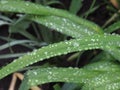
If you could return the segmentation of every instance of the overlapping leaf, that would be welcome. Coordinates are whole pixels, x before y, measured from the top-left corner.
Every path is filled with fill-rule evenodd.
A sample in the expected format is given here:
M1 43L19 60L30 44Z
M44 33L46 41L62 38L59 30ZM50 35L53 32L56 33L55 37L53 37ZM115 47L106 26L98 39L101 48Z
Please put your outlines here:
M0 79L1 79L11 73L21 69L27 66L42 60L61 55L73 52L86 50L97 49L101 49L105 50L113 55L116 59L120 60L119 53L120 55L120 36L118 35L113 35L103 34L103 32L100 27L93 23L83 19L71 14L66 11L60 10L31 3L31 2L20 1L8 0L1 0L0 3L0 11L7 12L13 12L29 14L31 16L27 18L34 21L35 21L44 25L50 28L56 29L58 31L64 34L71 36L75 38L79 38L80 39L75 39L58 43L52 44L34 51L26 55L15 60L11 63L1 69L0 70ZM58 82L56 81L65 82L84 83L85 85L82 90L95 89L100 89L104 90L110 88L110 90L120 89L119 67L117 64L105 62L104 64L103 62L99 64L93 64L89 66L84 67L83 69L63 68L47 68L34 70L27 73L26 78L23 84L21 85L28 85L26 86L20 86L23 88L20 90L25 90L29 89L30 86L41 84L49 82ZM117 75L119 77L115 78L111 78ZM113 84L113 87L110 87L109 85ZM99 35L97 34L102 34L103 35ZM85 37L83 38L80 37Z
M69 36L72 36L74 38L82 38L86 36L95 34L99 34L99 33L86 27L82 25L77 24L68 19L56 16L29 16L28 20L29 19L30 19L45 26L49 28L51 28L61 33L65 34Z
M109 33L113 32L118 29L120 29L120 21L119 21L117 22L116 22L108 27L108 28L105 29L105 32Z
M100 27L93 23L83 19L71 14L66 11L58 9L46 7L41 5L36 4L28 2L20 1L13 1L5 0L1 0L0 3L0 11L12 12L16 12L29 14L38 15L50 15L62 17L66 18L74 22L75 23L82 25L96 31L96 32L103 33L103 32Z
M69 11L74 14L78 14L77 13L80 9L82 6L82 2L84 1L80 0L76 0L78 1L72 0L69 8Z
M74 68L41 68L36 70L28 71L26 75L26 77L23 82L21 86L20 90L26 90L33 86L46 83L49 82L69 82L83 84L83 89L81 90L95 90L93 89L102 90L113 90L120 89L120 72L119 74L120 68L119 70L120 66L116 62L104 61L99 61L101 62L94 63L86 66L82 69ZM114 85L109 86L107 85L112 84ZM26 82L27 84L27 86L23 86L25 85Z
M104 48L112 46L116 47L120 45L120 36L114 35L92 35L94 36L90 36L83 39L75 39L68 41L58 43L49 45L49 46L44 47L34 51L22 57L21 57L5 67L0 70L0 78L2 78L11 73L23 68L24 67L39 61L41 61L48 58L54 57L59 55L66 54L72 52L80 51L84 50L95 49L99 49L99 48L104 50ZM116 53L117 56L120 53ZM17 68L14 68L15 67Z

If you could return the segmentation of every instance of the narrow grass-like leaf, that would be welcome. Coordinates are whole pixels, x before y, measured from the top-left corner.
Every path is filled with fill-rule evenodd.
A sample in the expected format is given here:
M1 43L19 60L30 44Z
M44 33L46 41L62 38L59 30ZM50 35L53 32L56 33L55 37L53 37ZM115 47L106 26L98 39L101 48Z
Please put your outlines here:
M0 59L9 59L7 58L11 59L9 58L14 58L22 56L26 54L27 53L16 53L12 54L2 54L0 55Z
M21 31L18 32L29 39L34 41L38 41L38 39L33 35L27 31L23 30L24 31L19 32Z
M100 90L119 90L120 88L120 69L119 71L109 72L104 73L97 76L92 79L88 79L90 80L86 83L86 89L82 89L85 90L90 90L88 89L93 90L97 90L95 89ZM97 89L97 88L101 88L102 89ZM109 86L107 85L112 84ZM117 83L119 84L116 84Z
M62 89L60 90L77 90L75 89L81 87L81 85L80 84L72 83L65 83L62 87Z
M103 60L89 64L85 66L84 65L84 69L91 70L97 70L100 71L98 70L103 71L119 71L120 69L119 70L120 67L118 63L114 61L104 60Z
M10 33L14 33L21 32L27 29L29 26L31 22L29 20L25 20L25 17L27 16L23 16L21 17L17 20L12 23L11 23L9 31Z
M38 39L33 35L28 32L27 33L27 29L31 23L31 21L25 19L26 17L26 15L19 18L19 19L10 24L9 28L9 32L12 33L19 33L28 38L31 40L36 41L38 41Z
M43 69L38 69L27 72L26 76L24 77L26 77L23 82L19 90L28 90L31 86L40 85L38 84L43 84L51 82L68 82L79 83L83 83L89 79L94 77L96 74L96 76L100 74L100 72L95 71L97 72L95 72L91 70L91 71L83 69L81 69L75 68L77 69L69 68L41 68Z
M120 88L120 81L119 83L120 80L117 80L113 81L110 83L97 87L94 88L94 90L97 90L95 89L100 90L119 90Z
M94 6L96 2L96 0L93 0L91 5L89 9L86 13L85 18L89 17L87 16L96 8L93 9Z
M0 14L0 19L6 21L10 23L11 22L13 21L9 18L5 16L1 15Z
M98 6L94 6L96 7L90 9L81 15L83 17L87 18L88 16L89 15L95 12L100 6L99 4Z
M96 88L101 86L105 86L105 84L107 84L112 83L112 84L116 83L116 79L119 83L120 77L119 79L120 73L120 69L118 68L120 68L119 64L117 64L113 62L107 61L102 62L104 61L100 62L97 62L97 64L93 63L95 64L91 64L85 67L88 67L86 68L81 69L75 68L45 68L29 71L27 72L25 80L26 82L23 81L22 85L21 86L20 90L26 90L23 88L29 89L29 87L36 85L42 84L50 82L66 82L81 83L79 84L83 83L87 89L89 89L88 87L90 86ZM120 85L120 82L119 84L115 86L114 85L110 88L117 87ZM27 86L25 87L22 86L25 84L27 83ZM105 88L108 89L108 88L109 87ZM111 77L116 77L114 78ZM116 76L117 74L117 78ZM105 68L107 69L104 69Z
M15 45L28 43L33 43L35 41L25 40L14 40L16 41L12 41L0 46L0 50L3 50L7 48Z
M119 57L120 53L120 46L115 48L116 47L111 47L107 46L104 50L109 51L107 52L111 53L112 57L113 55L115 59L116 58L118 60L120 60L120 55Z
M108 52L102 51L102 52L95 56L91 61L94 62L100 60L113 60L115 59L111 56L113 55L108 54Z
M82 4L83 0L79 0L75 1L77 0L72 0L69 8L69 11L74 14L78 14L77 13L80 9L82 6Z
M108 28L105 29L105 32L110 33L118 29L120 29L120 21L116 22L108 27Z
M30 53L29 53L26 55L15 60L11 63L1 69L0 70L0 79L6 76L11 73L23 68L24 67L30 65L39 61L43 61L42 60L57 56L65 54L72 52L80 51L84 50L99 49L103 49L107 47L108 46L116 47L120 46L120 36L116 35L92 35L94 36L90 36L83 38L85 39L75 39L71 40L58 43L52 44L48 46L41 48Z
M55 4L59 5L64 6L63 3L62 3L58 0L54 0L47 2L44 4L48 6L49 5Z
M42 47L41 46L46 46L46 45L49 45L46 42L37 42L38 41L26 40L26 41L29 41L28 43L27 42L22 44L19 43L21 46L23 46L33 50L35 48L34 46ZM17 41L23 41L23 40L16 40L17 39L9 38L9 37L2 37L2 36L0 36L0 39L6 41L10 43L10 42L15 42L15 41L17 42ZM9 41L11 41L9 42ZM5 44L4 44L5 45ZM16 45L16 44L15 44Z
M0 20L0 26L5 25L9 25L11 23L5 22L7 21Z
M54 90L61 90L61 88L59 84L56 84L53 86Z
M27 19L30 19L36 22L46 26L47 27L54 29L61 33L65 34L69 36L72 36L74 38L82 38L88 35L98 34L98 32L92 30L82 25L77 25L79 24L74 23L68 19L60 17L54 16L31 16Z
M14 12L23 13L37 15L52 15L62 17L67 18L72 21L79 24L89 28L96 31L100 33L103 33L102 29L97 25L91 22L78 17L69 13L69 12L62 10L53 8L47 7L40 5L29 2L19 1L13 1L5 0L1 0L0 3L0 11L7 12Z

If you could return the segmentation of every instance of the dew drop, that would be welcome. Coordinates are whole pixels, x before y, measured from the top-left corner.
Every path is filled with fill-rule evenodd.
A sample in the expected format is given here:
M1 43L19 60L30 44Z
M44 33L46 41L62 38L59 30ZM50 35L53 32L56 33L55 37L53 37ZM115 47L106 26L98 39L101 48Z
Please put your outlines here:
M8 3L8 1L4 0L2 0L1 3L4 4Z
M79 43L76 42L74 43L73 44L74 47L79 47Z
M37 72L34 71L33 74L36 75L37 75Z

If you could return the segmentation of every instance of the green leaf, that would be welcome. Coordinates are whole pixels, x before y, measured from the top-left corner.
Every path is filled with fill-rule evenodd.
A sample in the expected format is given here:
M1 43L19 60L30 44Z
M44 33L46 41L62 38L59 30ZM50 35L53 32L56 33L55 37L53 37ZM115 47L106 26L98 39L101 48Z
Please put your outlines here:
M9 29L9 33L19 33L28 38L31 40L36 41L38 41L38 39L33 35L28 32L27 33L27 29L31 23L31 21L27 20L26 19L26 15L25 15L21 17L17 20L11 23Z
M61 90L61 88L59 84L56 84L52 87L54 87L54 90Z
M72 83L65 83L62 88L61 90L76 90L78 88L80 88L80 84ZM78 90L79 90L80 89L78 89Z
M25 40L14 40L16 41L12 41L0 46L0 50L3 50L9 47L20 44L29 43L33 43L35 41Z
M20 45L28 48L33 50L35 48L33 47L32 47L31 43L33 43L37 46L43 46L47 44L43 42L40 42L40 43L33 41L29 40L27 40L32 42L28 42L31 44L27 45L29 44L20 44ZM0 36L0 39L5 41L8 42L9 45L7 46L10 46L9 42L10 43L14 41L15 42L16 41L17 43L17 40L9 37L4 37ZM18 41L19 41L19 40L18 39ZM5 44L4 43L4 45L5 45ZM14 45L15 45L15 44L14 43Z
M5 0L1 0L0 3L0 11L7 12L14 12L23 13L37 15L50 15L57 16L61 17L66 18L74 22L75 23L77 23L84 26L96 31L96 32L103 33L103 30L97 25L91 22L84 19L78 17L69 13L69 12L62 10L53 8L47 7L40 5L29 2L21 1L13 1Z
M105 62L101 61L103 62L97 62L97 64L93 63L95 64L90 64L87 66L86 67L88 68L84 68L84 66L82 69L74 68L42 68L41 70L41 68L34 70L29 71L27 72L24 80L20 88L20 90L26 90L30 88L32 86L33 86L50 82L69 82L82 84L84 86L83 89L84 90L96 90L95 88L101 88L102 85L104 89L102 90L108 90L110 87L110 90L115 90L117 89L113 89L111 88L116 88L120 89L120 81L119 81L120 79L120 71L119 67L120 68L119 64L114 63L116 62L104 61ZM111 86L105 86L108 84L110 84L109 83L114 85ZM118 84L115 84L116 82L117 81ZM107 67L107 69L103 69L105 68ZM27 85L24 87L22 86ZM93 67L92 69L90 68ZM98 89L100 90L102 89ZM93 89L90 89L91 88Z
M112 57L113 55L115 59L116 58L118 60L120 60L120 55L119 57L120 53L120 46L115 48L115 47L110 46L112 47L107 46L104 50L109 51L107 52L111 53Z
M30 65L39 61L43 61L42 60L57 56L73 52L86 50L97 49L103 49L109 46L109 47L111 46L112 47L116 47L120 46L120 36L116 35L91 35L93 36L86 37L83 39L75 39L67 41L62 42L49 45L50 46L43 47L30 53L29 53L26 55L15 60L11 63L1 69L0 70L0 79L6 76L11 73L21 69L25 67L26 66Z
M80 9L82 6L82 4L83 0L79 0L75 1L77 0L72 0L69 8L69 11L74 14L78 14L77 13Z
M82 38L88 35L98 34L98 32L92 30L82 25L81 25L74 23L68 19L60 17L54 16L29 16L28 19L30 19L36 22L46 26L47 27L54 29L59 32L69 36L72 36L74 38Z
M0 15L0 19L4 21L9 22L9 23L13 21L9 18L3 15Z
M119 67L120 67L118 63L114 61L104 60L100 60L102 61L92 63L87 65L88 66L84 66L84 69L91 70L97 70L100 71L98 70L103 71L119 71L120 70Z
M120 70L118 71L112 72L107 72L97 76L90 80L89 78L89 80L84 87L83 90L97 90L95 89L100 90L119 90L120 88L120 77L119 79L120 75L119 71L120 72Z
M109 54L107 53L109 52L102 51L102 52L95 56L91 61L94 62L100 60L114 60L114 58Z
M99 72L96 71L96 72L86 70L82 69L75 68L77 69L69 68L57 68L53 67L55 68L46 68L38 69L27 72L26 76L24 77L26 77L21 86L19 90L27 90L32 86L38 85L39 84L43 84L49 82L69 82L78 83L82 83L87 80L87 79L92 78L96 75L99 75ZM94 74L91 74L92 73Z
M88 10L89 11L86 11L84 15L85 15L85 18L87 18L90 13L94 11L95 11L95 9L99 8L97 7L99 6L95 7L94 6L96 2L96 0L93 0L91 5ZM93 7L94 7L94 8L93 9Z
M16 33L24 31L28 28L31 22L29 20L25 20L26 16L23 16L21 17L17 20L12 23L11 23L9 31L11 33Z
M63 3L62 3L58 0L54 0L50 1L48 3L48 1L45 3L43 4L48 6L49 5L55 4L59 5L64 6Z
M11 23L5 22L7 21L0 20L0 26L5 25L9 25Z
M91 14L95 12L100 6L99 4L98 6L96 6L90 9L81 15L81 16L86 18Z
M27 53L16 53L12 54L2 54L0 55L0 59L7 59L19 57L25 55Z
M106 28L105 27L105 32L110 33L118 29L120 29L120 21L114 23L113 24Z

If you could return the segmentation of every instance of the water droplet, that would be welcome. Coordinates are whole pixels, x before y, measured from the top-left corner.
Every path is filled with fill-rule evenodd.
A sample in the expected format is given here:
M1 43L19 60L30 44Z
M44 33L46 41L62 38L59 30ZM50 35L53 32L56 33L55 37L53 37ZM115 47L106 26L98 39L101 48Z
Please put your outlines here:
M91 39L91 41L95 42L95 39Z
M79 43L76 42L74 43L73 44L74 47L79 47Z
M47 53L49 52L44 52L45 55L49 54Z
M32 72L34 73L32 74L37 75L37 72L35 71Z
M29 3L25 3L26 6L29 6Z
M35 81L38 85L39 80L36 79Z
M8 3L8 1L4 0L2 0L1 3L4 4Z

